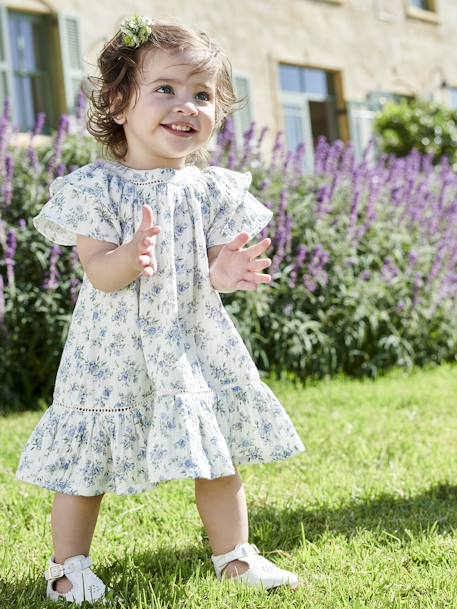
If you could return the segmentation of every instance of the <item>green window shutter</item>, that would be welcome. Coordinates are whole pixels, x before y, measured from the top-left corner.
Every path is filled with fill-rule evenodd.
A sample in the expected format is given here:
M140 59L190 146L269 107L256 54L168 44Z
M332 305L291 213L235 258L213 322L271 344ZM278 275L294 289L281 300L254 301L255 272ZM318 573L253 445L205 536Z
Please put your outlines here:
M9 46L8 21L6 6L0 5L0 103L2 104L6 96L13 97L12 73ZM14 104L12 104L12 108L14 108Z
M75 110L75 104L82 80L85 76L82 57L80 38L80 26L78 17L62 13L58 13L58 20L60 45L63 69L65 93L67 112L73 115Z

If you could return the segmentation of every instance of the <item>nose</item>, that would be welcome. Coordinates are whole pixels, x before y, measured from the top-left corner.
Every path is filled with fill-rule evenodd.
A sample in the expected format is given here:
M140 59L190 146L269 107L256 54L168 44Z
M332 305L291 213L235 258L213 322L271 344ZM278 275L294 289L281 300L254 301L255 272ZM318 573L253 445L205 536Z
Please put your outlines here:
M177 112L182 113L186 115L198 115L198 110L193 100L187 99L183 99L179 100L176 100L174 111Z

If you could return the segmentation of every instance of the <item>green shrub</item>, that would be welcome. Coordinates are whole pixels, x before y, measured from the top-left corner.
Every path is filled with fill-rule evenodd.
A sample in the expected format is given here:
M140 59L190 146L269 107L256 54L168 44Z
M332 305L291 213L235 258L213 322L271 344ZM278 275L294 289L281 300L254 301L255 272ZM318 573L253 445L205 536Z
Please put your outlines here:
M303 380L344 372L350 375L373 377L394 366L406 367L455 360L457 351L457 318L455 314L457 287L457 177L445 158L440 163L415 151L400 159L388 154L373 162L355 160L352 147L336 142L332 145L321 139L315 153L315 174L303 175L303 146L293 153L287 152L279 133L270 158L266 162L260 151L265 129L257 136L252 125L241 148L236 147L232 125L228 122L210 162L241 171L250 170L253 176L252 193L274 211L273 221L255 239L259 240L268 235L273 239L270 250L272 283L255 291L222 295L225 304L261 371ZM50 404L57 368L83 273L75 248L54 246L36 231L31 222L48 198L49 183L56 177L94 160L100 155L92 139L81 134L68 135L64 119L51 144L37 150L1 145L3 184L0 194L0 308L0 406L33 408L40 399Z
M449 109L434 102L420 100L412 101L402 100L400 104L389 103L385 105L382 112L375 121L374 127L380 141L380 147L384 152L398 156L405 156L415 149L424 154L431 154L437 162L444 157L448 157L452 164L457 165L457 111Z

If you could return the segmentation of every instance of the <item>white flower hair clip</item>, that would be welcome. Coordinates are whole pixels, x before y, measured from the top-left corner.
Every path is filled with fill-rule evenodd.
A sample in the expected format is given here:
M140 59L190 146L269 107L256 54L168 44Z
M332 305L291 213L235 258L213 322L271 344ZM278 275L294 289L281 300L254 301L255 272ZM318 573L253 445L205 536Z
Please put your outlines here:
M152 32L152 21L149 17L136 15L133 15L125 18L120 25L120 30L123 34L122 41L124 45L133 48L137 48L142 44L147 41Z

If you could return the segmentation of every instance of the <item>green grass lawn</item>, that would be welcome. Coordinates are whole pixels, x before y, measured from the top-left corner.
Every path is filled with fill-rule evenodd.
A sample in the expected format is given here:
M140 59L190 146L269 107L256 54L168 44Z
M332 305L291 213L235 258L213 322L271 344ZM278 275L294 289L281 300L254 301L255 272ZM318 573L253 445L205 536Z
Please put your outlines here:
M300 575L304 586L297 591L259 592L216 580L210 559L211 552L194 503L194 489L192 480L168 482L155 491L132 497L105 496L91 551L95 570L106 583L121 592L127 600L115 606L132 609L149 608L344 609L412 608L429 609L457 608L457 442L457 366L443 366L434 370L417 371L410 376L398 370L375 382L340 379L320 382L300 391L285 383L269 383L288 411L308 450L303 455L277 464L246 466L239 468L245 483L250 511L251 542L256 543L265 556ZM0 501L0 608L31 609L56 606L45 601L45 582L42 573L51 554L50 515L52 494L35 486L15 481L14 474L22 447L40 417L39 413L8 414L1 422Z

